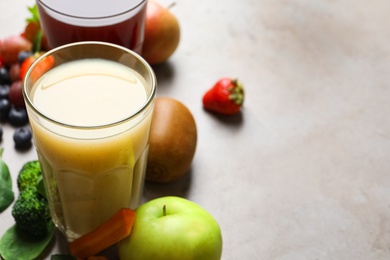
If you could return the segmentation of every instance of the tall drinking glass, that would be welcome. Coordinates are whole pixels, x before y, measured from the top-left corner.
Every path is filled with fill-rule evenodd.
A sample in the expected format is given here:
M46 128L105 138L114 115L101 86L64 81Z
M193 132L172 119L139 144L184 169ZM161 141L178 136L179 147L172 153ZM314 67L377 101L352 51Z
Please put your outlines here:
M141 53L144 36L144 31L147 0L36 0L37 5L41 21L41 25L48 41L49 48L54 48L69 43L81 41L101 41L108 42L120 45Z
M142 194L147 157L150 126L156 91L156 78L150 66L137 54L121 46L99 42L80 42L59 47L48 52L34 63L25 76L23 91L35 145L41 166L53 221L66 237L69 242L94 229L123 207L135 208L139 205Z

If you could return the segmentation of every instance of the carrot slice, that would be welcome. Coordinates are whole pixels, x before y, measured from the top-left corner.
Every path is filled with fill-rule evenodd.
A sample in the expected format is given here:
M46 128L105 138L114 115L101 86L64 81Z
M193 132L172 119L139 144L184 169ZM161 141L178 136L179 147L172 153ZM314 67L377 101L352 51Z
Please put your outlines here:
M127 208L122 208L117 212L109 219L97 228L73 241L69 244L69 248L72 255L78 258L86 258L92 256L113 245L128 236L131 232L134 223L135 217L135 211L131 209Z

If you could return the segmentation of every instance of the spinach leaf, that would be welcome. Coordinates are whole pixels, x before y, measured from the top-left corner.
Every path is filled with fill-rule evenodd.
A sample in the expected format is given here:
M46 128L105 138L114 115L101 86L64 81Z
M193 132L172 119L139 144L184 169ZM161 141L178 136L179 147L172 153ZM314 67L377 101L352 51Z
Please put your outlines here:
M44 177L40 176L37 182L37 185L36 185L38 193L43 196L43 197L47 199L47 195L45 190L44 181L43 183L43 178Z
M11 227L5 232L1 238L0 243L0 253L3 258L8 259L17 260L34 259L38 257L44 250L53 238L54 233L55 229L53 223L49 222L50 228L49 233L45 237L39 238L33 236L21 230L15 225Z
M11 205L14 200L14 192L3 184L3 183L0 183L0 212L2 212L6 209L7 209L9 205ZM1 182L1 179L0 181Z
M7 165L1 158L4 149L0 149L0 212L4 211L13 201L14 199L14 194L12 190L12 179Z

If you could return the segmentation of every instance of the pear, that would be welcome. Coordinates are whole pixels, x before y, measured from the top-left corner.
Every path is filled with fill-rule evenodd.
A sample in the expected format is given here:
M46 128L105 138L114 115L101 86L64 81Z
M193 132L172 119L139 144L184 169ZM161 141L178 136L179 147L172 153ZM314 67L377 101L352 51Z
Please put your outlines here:
M146 15L145 32L142 55L149 64L153 65L165 62L175 51L179 45L180 37L180 26L177 19L169 10L153 0L149 0L147 6Z

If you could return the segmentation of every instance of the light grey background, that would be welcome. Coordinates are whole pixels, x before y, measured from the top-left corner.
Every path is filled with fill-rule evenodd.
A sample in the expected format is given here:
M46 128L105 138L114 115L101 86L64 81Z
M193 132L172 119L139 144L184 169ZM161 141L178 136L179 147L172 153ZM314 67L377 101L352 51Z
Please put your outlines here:
M145 192L145 200L165 195L178 195L191 199L205 208L216 218L222 228L224 241L223 260L278 259L390 259L390 43L390 2L378 0L367 1L328 0L246 0L238 1L216 0L176 0L171 10L179 19L182 31L180 46L168 62L155 68L159 84L158 95L173 97L183 102L192 111L198 126L198 146L190 173L181 181L167 185L147 184ZM241 115L229 118L215 116L204 111L201 103L202 95L218 79L225 76L236 77L243 82L246 90L245 105ZM27 13L25 6L33 4L32 0L14 1L0 0L0 38L22 31ZM12 129L6 126L2 144L5 148L4 157L14 176L23 163L36 157L35 152L19 153L12 148ZM13 222L9 210L0 215L0 234ZM53 253L64 252L64 246L59 238L51 249ZM165 6L174 1L160 0Z

